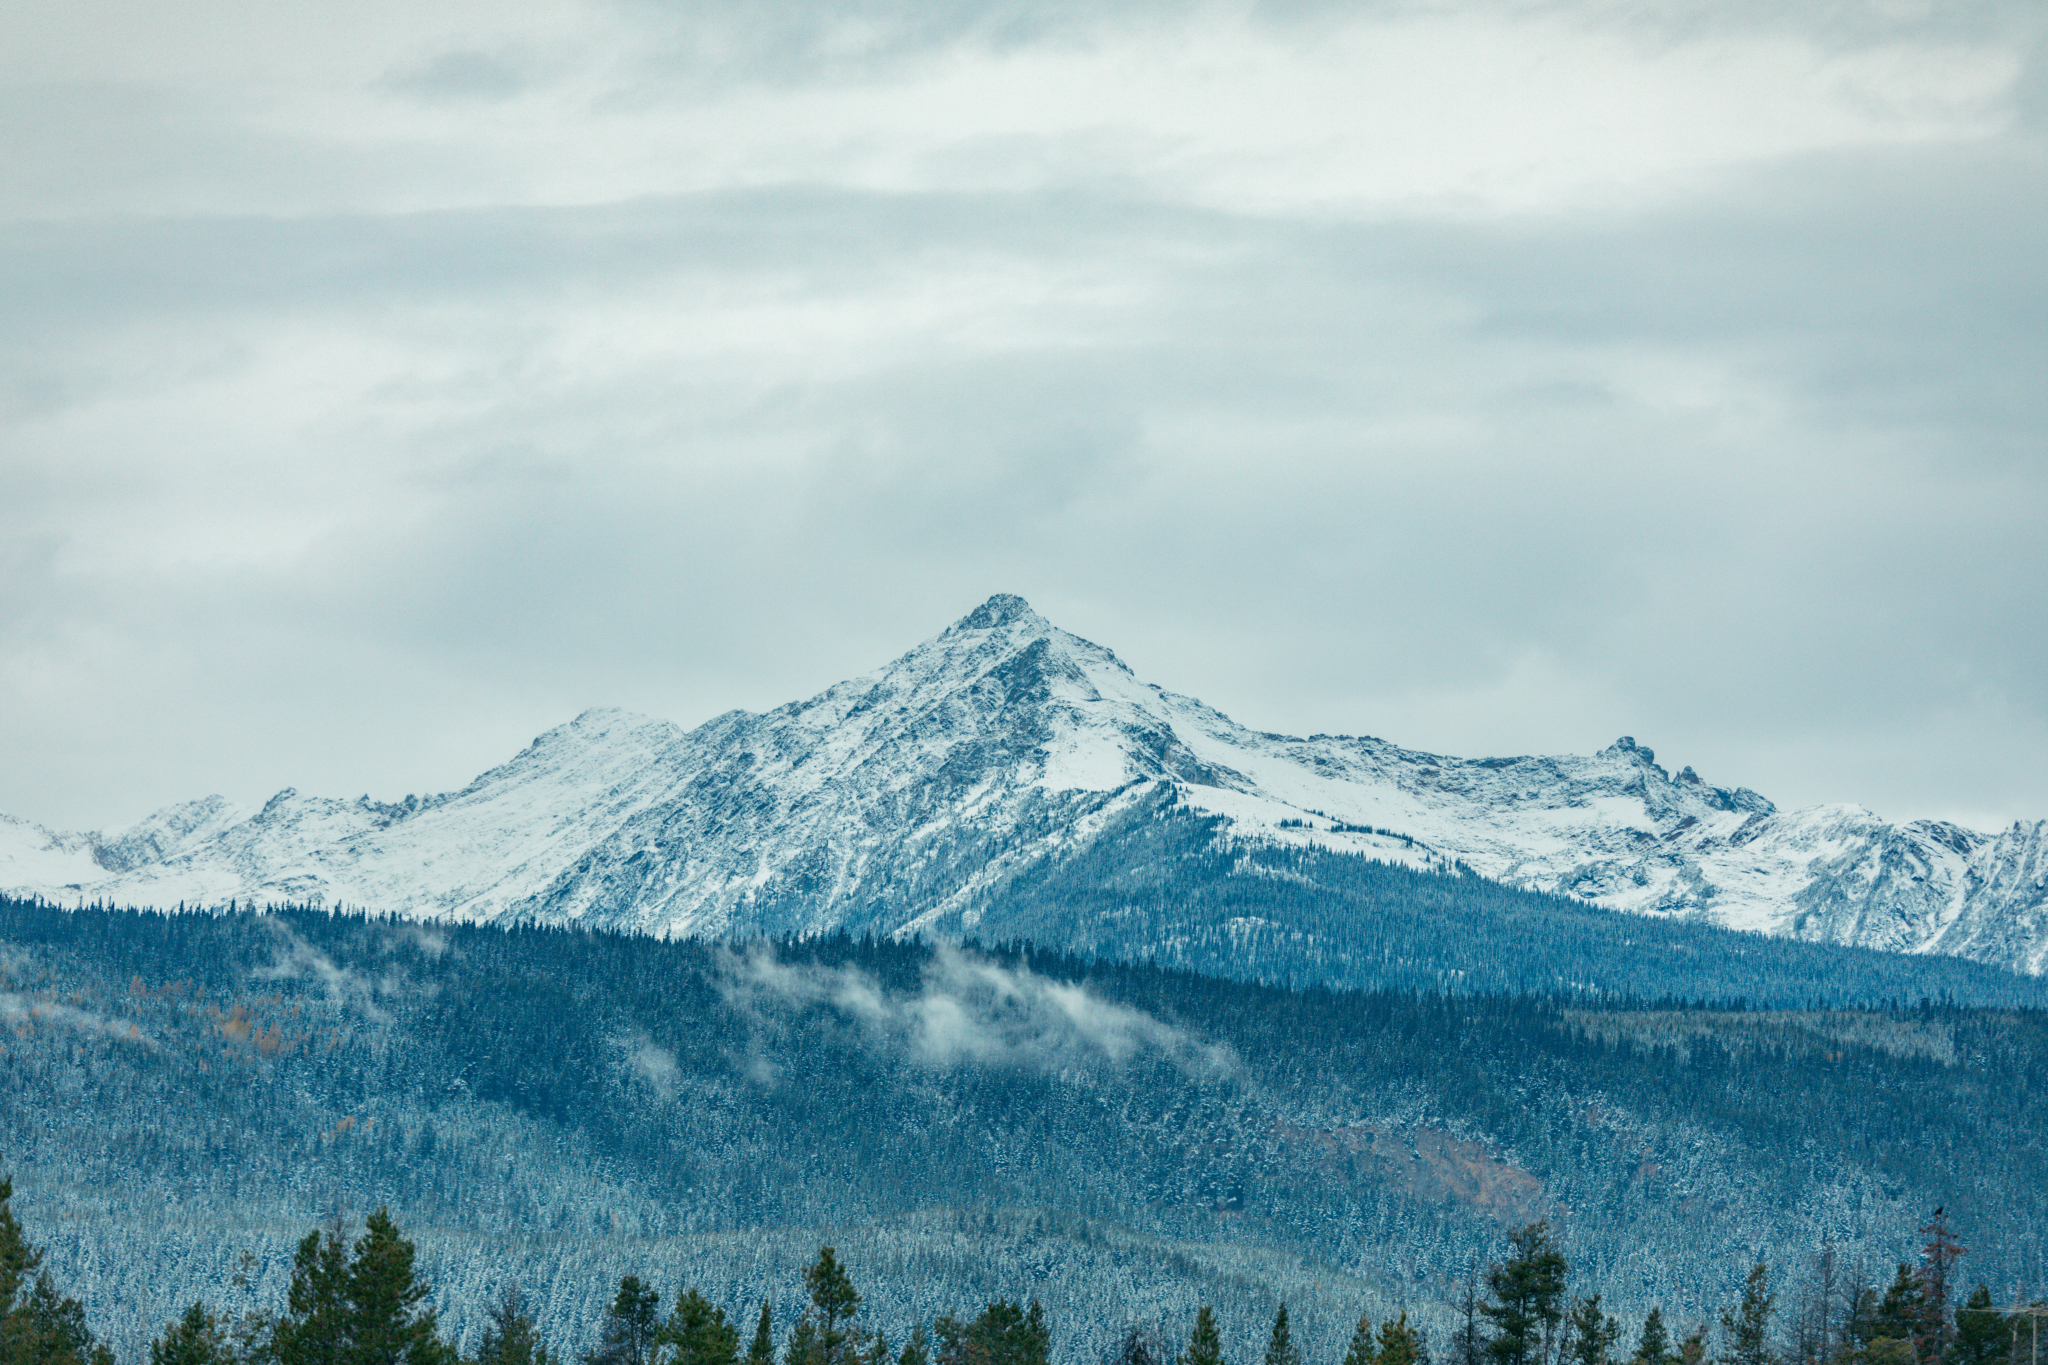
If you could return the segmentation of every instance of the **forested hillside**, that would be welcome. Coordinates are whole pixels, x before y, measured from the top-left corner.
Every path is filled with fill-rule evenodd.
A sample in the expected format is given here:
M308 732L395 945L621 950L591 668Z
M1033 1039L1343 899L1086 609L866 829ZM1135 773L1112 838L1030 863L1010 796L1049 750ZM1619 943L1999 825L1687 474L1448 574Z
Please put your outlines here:
M1936 999L1990 1005L2048 1006L2048 981L1953 957L1915 955L1735 932L1698 918L1658 918L1614 911L1573 898L1523 890L1455 869L1423 870L1350 852L1233 838L1228 823L1160 795L1126 809L1078 851L1000 881L958 917L935 922L946 930L1059 945L1087 955L1151 960L1208 974L1291 984L1430 991L1600 994L1803 1008ZM1050 833L1026 827L1021 838Z
M225 1300L240 1257L253 1252L249 1293L277 1295L306 1227L387 1204L405 1218L457 1331L475 1331L498 1285L517 1278L551 1339L586 1340L621 1274L694 1285L727 1306L764 1292L793 1312L803 1264L827 1241L871 1275L873 1321L887 1329L1001 1295L1039 1298L1062 1327L1061 1359L1090 1359L1136 1317L1166 1319L1211 1302L1227 1342L1259 1339L1284 1296L1304 1345L1334 1361L1361 1311L1398 1312L1445 1331L1463 1274L1499 1253L1507 1229L1548 1218L1583 1282L1619 1310L1696 1317L1730 1300L1755 1257L1798 1266L1825 1241L1878 1274L1908 1252L1929 1209L1944 1204L1969 1241L1969 1274L2008 1289L2036 1277L2035 1233L2048 1213L2048 1019L2033 1011L1948 1006L1820 1011L1711 1010L1497 994L1282 989L1147 965L829 938L743 949L548 929L444 928L297 912L211 916L0 907L0 1147L55 1273L129 1354L196 1295Z

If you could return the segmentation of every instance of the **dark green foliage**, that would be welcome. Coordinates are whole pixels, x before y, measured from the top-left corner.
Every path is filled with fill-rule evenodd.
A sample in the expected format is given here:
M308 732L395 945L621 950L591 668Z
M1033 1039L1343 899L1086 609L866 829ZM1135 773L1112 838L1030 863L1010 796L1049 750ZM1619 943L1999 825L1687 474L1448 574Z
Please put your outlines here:
M804 1274L805 1290L811 1306L798 1326L799 1333L808 1323L812 1328L799 1347L794 1338L790 1352L791 1365L847 1365L861 1355L862 1343L852 1324L862 1301L833 1247L825 1246Z
M2012 1326L1996 1305L1988 1286L1979 1283L1957 1310L1954 1321L1955 1336L1953 1345L1945 1360L1945 1365L2008 1365L2013 1334Z
M219 1322L203 1303L194 1302L179 1321L168 1326L163 1335L149 1345L149 1365L234 1365L235 1355L232 1341Z
M1034 1299L1027 1308L1011 1300L993 1300L973 1320L963 1323L947 1314L934 1321L932 1334L937 1343L935 1365L1047 1365L1051 1349L1050 1330L1045 1321L1041 1305Z
M930 1348L925 1328L921 1324L913 1327L895 1365L930 1365Z
M602 1320L599 1345L582 1356L583 1365L649 1365L661 1343L663 1325L659 1318L659 1293L635 1275L623 1276L617 1291Z
M759 1311L756 1328L746 1356L746 1365L772 1365L774 1358L772 1313L770 1305L764 1301ZM921 1360L915 1365L925 1365Z
M791 1333L785 1347L784 1358L785 1365L820 1365L822 1357L818 1342L819 1334L817 1323L813 1314L807 1310L799 1318Z
M1775 1305L1775 1295L1770 1288L1768 1266L1760 1262L1753 1266L1746 1279L1740 1303L1722 1314L1720 1323L1728 1341L1723 1357L1724 1365L1777 1365L1777 1358L1772 1346L1771 1321Z
M488 1310L487 1323L474 1353L470 1358L471 1365L559 1365L539 1338L534 1321L528 1314L523 1294L516 1285L508 1285L503 1290L498 1301Z
M1370 1312L1361 1315L1352 1335L1342 1365L1376 1365L1378 1352Z
M455 1352L438 1334L435 1310L424 1306L431 1289L414 1276L414 1246L402 1237L385 1208L372 1213L351 1254L338 1225L308 1234L298 1246L285 1311L271 1326L262 1354L277 1365L455 1365Z
M1200 1307L1186 1347L1178 1355L1176 1365L1224 1365L1219 1332L1212 1309L1206 1304Z
M1545 1220L1510 1232L1511 1258L1488 1269L1486 1280L1490 1298L1479 1307L1494 1327L1486 1348L1495 1365L1543 1365L1563 1316L1568 1266Z
M1677 1355L1672 1349L1660 1307L1653 1306L1646 1315L1636 1348L1630 1359L1630 1365L1676 1365Z
M738 1331L727 1319L725 1313L691 1287L680 1294L669 1320L660 1333L660 1341L670 1349L668 1360L674 1365L738 1365Z
M0 1365L112 1365L111 1353L87 1329L81 1304L60 1294L43 1266L44 1251L30 1244L12 1209L12 1179L0 1178Z
M1264 1365L1302 1365L1300 1352L1292 1340L1285 1302L1278 1306L1264 1359Z
M1377 1346L1377 1365L1430 1365L1430 1355L1421 1333L1409 1324L1406 1312L1402 1310L1396 1319L1383 1323L1379 1330Z
M265 1354L278 1365L350 1365L350 1319L348 1251L339 1224L308 1233L296 1248L285 1314L272 1325Z
M455 1352L438 1335L435 1309L424 1306L431 1288L414 1276L414 1245L402 1237L386 1209L380 1208L369 1216L363 1236L356 1243L347 1283L351 1314L347 1365L455 1365Z
M1110 1356L1108 1365L1165 1365L1167 1355L1154 1333L1133 1323L1127 1327L1116 1350Z
M1611 1365L1613 1348L1620 1335L1620 1324L1616 1319L1603 1313L1599 1293L1573 1300L1566 1326L1568 1347L1565 1358L1575 1365Z
M1927 1316L1926 1297L1921 1279L1912 1266L1901 1261L1891 1283L1878 1303L1869 1337L1871 1342L1904 1343L1909 1349L1908 1359L1918 1359L1919 1349L1916 1341ZM1896 1356L1896 1350L1882 1353Z

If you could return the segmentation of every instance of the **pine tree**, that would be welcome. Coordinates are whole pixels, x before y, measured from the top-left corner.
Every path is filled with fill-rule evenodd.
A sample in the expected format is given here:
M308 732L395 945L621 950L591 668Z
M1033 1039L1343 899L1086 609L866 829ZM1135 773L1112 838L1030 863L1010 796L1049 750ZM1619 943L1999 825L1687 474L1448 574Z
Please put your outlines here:
M680 1293L670 1317L659 1333L660 1343L673 1348L673 1365L738 1365L738 1333L722 1311L691 1287Z
M786 1365L821 1365L822 1359L819 1343L819 1332L814 1313L808 1309L801 1314L786 1343L784 1359Z
M2008 1365L2012 1338L2011 1326L2005 1315L1998 1310L1987 1286L1979 1284L1955 1313L1955 1338L1945 1365Z
M599 1345L582 1356L583 1365L649 1365L659 1342L661 1324L658 1317L659 1297L657 1291L632 1274L622 1278L619 1288L601 1323Z
M1408 1323L1405 1311L1401 1311L1397 1321L1389 1321L1381 1325L1378 1336L1377 1365L1430 1365L1430 1356L1420 1332Z
M759 1313L756 1330L746 1357L746 1365L773 1365L774 1357L772 1314L770 1305L764 1300Z
M1671 1347L1667 1330L1659 1307L1653 1306L1645 1318L1638 1344L1630 1360L1630 1365L1676 1365L1677 1358Z
M557 1365L538 1336L535 1323L527 1313L523 1294L516 1285L506 1285L498 1301L487 1312L488 1321L471 1361L473 1365Z
M1870 1365L1910 1365L1919 1359L1920 1349L1916 1343L1927 1316L1924 1287L1913 1267L1901 1261L1892 1282L1877 1305L1864 1355Z
M1679 1365L1705 1365L1707 1360L1706 1327L1702 1325L1694 1328L1681 1343L1678 1353Z
M1165 1365L1165 1351L1153 1332L1134 1324L1127 1328L1119 1347L1110 1359L1109 1365Z
M1378 1357L1370 1311L1362 1314L1355 1328L1342 1365L1377 1365Z
M1028 1308L1011 1300L991 1301L976 1318L964 1324L950 1314L934 1320L933 1333L939 1343L933 1357L936 1365L1046 1365L1050 1354L1050 1332L1040 1302L1034 1298Z
M1601 1296L1597 1292L1591 1296L1574 1300L1567 1322L1568 1352L1566 1357L1575 1365L1610 1365L1613 1347L1620 1334L1620 1324L1616 1319L1603 1313L1601 1309Z
M1177 1358L1177 1365L1224 1365L1219 1333L1211 1307L1205 1304L1200 1307L1186 1347Z
M1777 1365L1777 1357L1771 1345L1770 1321L1775 1305L1775 1294L1770 1290L1768 1266L1758 1261L1748 1274L1739 1307L1722 1313L1721 1325L1729 1340L1724 1365Z
M12 1180L0 1179L0 1361L8 1365L113 1365L111 1353L105 1345L96 1342L85 1324L83 1309L77 1300L60 1295L43 1265L43 1251L29 1243L12 1211Z
M912 1330L898 1358L897 1365L930 1365L930 1351L927 1335L922 1325L915 1325Z
M1263 1365L1301 1365L1301 1356L1299 1350L1292 1342L1286 1305L1283 1301L1278 1307Z
M286 1311L271 1325L268 1341L262 1353L278 1365L354 1365L349 1356L351 1306L349 1300L349 1257L341 1225L337 1220L325 1229L309 1232L296 1248L288 1290Z
M1490 1297L1478 1310L1493 1322L1496 1331L1487 1344L1488 1355L1495 1365L1545 1365L1549 1346L1562 1320L1568 1266L1543 1220L1508 1234L1513 1256L1506 1263L1490 1266L1486 1276Z
M436 1311L423 1305L432 1290L416 1278L414 1245L403 1238L384 1207L369 1216L364 1233L356 1244L346 1280L348 1308L346 1365L454 1365L457 1353L438 1336Z
M834 1247L821 1247L819 1257L805 1270L805 1287L817 1319L804 1361L822 1365L848 1365L860 1347L852 1328L862 1299L852 1285L846 1270L837 1260Z
M151 1343L149 1349L149 1365L234 1365L235 1355L232 1344L214 1315L202 1303L194 1302L178 1322L167 1326L163 1335Z

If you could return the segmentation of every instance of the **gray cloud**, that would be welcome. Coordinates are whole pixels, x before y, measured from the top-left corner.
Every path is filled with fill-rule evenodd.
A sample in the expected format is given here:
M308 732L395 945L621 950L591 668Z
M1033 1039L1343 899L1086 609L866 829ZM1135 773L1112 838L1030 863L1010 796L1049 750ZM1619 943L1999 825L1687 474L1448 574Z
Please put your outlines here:
M1504 85L1497 110L1442 95L1451 178L1319 152L1309 104L1240 130L1203 123L1197 62L1172 56L1238 12L1041 6L709 8L598 7L568 34L517 8L457 36L431 23L322 53L258 31L246 41L360 117L319 122L181 52L45 53L51 77L4 87L24 171L0 241L0 809L57 825L106 826L214 789L251 801L285 785L343 794L451 788L589 703L620 703L691 724L732 706L769 707L876 664L998 590L1021 591L1056 621L1113 646L1143 674L1269 729L1362 732L1458 753L1586 750L1631 732L1670 758L1789 803L1831 799L1988 822L2048 811L2048 691L2042 683L2044 344L2040 17L2029 5L1602 6L1256 7L1243 22L1268 73L1354 43L1366 68L1403 22L1506 26L1625 94L1505 162L1489 161L1540 100ZM1736 122L1744 86L1803 137L1668 150ZM1076 82L996 117L1010 62ZM1410 186L1383 199L1317 200L1323 176ZM953 62L988 76L986 101L933 86ZM1666 117L1655 92L1700 100Z

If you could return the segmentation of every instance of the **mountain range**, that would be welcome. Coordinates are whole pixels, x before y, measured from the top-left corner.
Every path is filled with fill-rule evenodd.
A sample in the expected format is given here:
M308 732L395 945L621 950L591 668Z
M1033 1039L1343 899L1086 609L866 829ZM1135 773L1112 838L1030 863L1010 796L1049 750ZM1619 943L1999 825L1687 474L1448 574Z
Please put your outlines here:
M1373 736L1287 736L1251 730L1199 701L1141 680L1109 650L1051 625L1018 596L999 595L881 669L765 713L729 712L692 729L614 709L589 710L455 792L388 802L279 793L256 810L214 796L169 807L117 833L64 833L0 815L0 890L59 904L102 903L162 907L281 902L362 908L420 920L573 924L682 938L827 932L956 937L1001 928L1006 895L1080 859L1127 847L1133 827L1163 818L1196 819L1210 846L1362 861L1559 897L1613 910L1807 941L1964 958L2039 976L2048 965L2048 822L2023 822L1991 834L1940 821L1891 822L1852 804L1783 811L1751 789L1711 785L1687 767L1672 775L1630 737L1591 755L1464 759L1410 750ZM1101 927L1039 918L1041 941L1088 941Z

